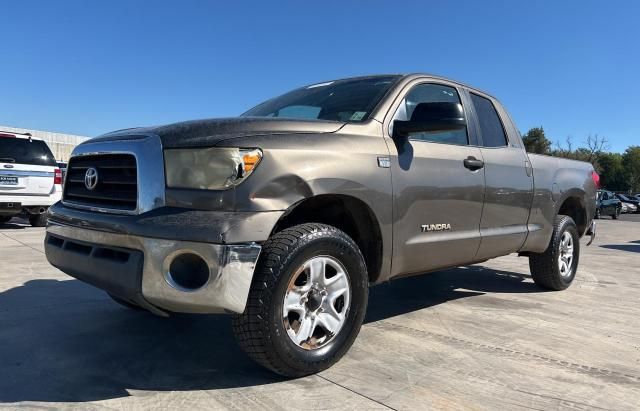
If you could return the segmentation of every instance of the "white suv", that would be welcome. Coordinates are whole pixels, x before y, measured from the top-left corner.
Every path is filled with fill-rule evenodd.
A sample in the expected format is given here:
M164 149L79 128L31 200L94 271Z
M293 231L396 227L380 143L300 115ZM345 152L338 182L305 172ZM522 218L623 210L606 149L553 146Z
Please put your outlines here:
M61 199L62 189L62 174L51 151L44 141L33 138L28 134L22 134L0 131L0 224L8 222L13 216L22 215L27 216L31 225L40 227L46 225L48 207Z

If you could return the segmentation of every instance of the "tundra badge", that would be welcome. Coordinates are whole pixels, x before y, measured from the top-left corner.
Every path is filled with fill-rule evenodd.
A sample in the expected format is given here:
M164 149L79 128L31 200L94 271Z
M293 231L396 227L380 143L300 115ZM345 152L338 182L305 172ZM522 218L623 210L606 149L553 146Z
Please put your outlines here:
M451 230L451 224L447 223L442 223L444 224L427 224L421 225L421 232L442 231L446 231Z

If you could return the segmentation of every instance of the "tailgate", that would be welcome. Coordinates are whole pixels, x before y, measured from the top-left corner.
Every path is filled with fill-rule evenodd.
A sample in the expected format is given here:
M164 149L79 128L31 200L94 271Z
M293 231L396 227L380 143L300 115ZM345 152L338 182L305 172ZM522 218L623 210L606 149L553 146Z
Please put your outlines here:
M51 166L20 164L0 163L0 195L47 195L52 191L54 184L54 174L55 168Z

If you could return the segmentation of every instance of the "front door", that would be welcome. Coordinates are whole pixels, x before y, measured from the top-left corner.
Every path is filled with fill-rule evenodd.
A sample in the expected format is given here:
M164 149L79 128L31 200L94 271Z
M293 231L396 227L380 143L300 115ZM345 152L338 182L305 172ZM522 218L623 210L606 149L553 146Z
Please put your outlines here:
M389 144L392 153L397 155L392 162L392 174L394 197L394 210L392 276L423 272L470 262L476 254L480 243L480 225L485 185L481 149L472 145L475 137L465 129L455 131L420 133L412 133L405 142L390 140ZM389 125L393 127L393 120L410 120L416 105L422 103L453 102L462 104L458 89L452 85L420 82L410 87L399 104ZM480 160L470 164L468 159Z

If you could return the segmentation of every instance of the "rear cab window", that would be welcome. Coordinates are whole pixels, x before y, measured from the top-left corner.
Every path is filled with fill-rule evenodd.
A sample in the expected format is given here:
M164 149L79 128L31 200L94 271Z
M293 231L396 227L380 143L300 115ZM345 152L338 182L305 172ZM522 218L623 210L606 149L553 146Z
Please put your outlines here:
M477 116L483 147L505 147L508 145L505 130L501 120L491 100L471 92L470 96Z
M43 166L51 166L55 167L57 164L51 151L44 141L40 140L12 137L0 137L0 163L17 164L23 164Z

